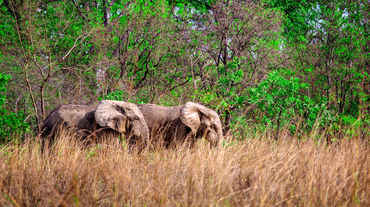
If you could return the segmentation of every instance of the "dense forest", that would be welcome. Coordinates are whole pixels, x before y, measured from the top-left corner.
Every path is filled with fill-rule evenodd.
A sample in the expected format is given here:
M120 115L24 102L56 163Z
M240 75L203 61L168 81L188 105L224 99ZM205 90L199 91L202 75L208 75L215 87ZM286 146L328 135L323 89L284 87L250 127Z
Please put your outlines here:
M50 0L46 1L28 0L1 0L0 5L1 65L0 69L1 97L0 123L3 127L0 132L1 142L7 142L11 135L36 133L40 128L40 124L49 112L58 105L67 103L90 104L102 99L127 100L134 103L153 103L165 105L178 105L190 100L204 104L220 113L225 132L241 139L258 131L271 131L271 136L278 138L281 132L299 138L306 135L319 134L330 140L353 136L368 137L369 116L368 33L368 1L309 1L267 0L255 1L207 0L203 1L161 0L152 1L98 0L94 1L76 0Z

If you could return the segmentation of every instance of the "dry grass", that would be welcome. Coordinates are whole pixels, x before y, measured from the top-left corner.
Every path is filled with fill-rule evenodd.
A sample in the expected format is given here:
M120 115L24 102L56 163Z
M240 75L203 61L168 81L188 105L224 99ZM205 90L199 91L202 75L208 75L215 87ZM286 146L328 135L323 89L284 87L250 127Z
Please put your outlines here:
M277 143L263 139L251 139L229 146L210 149L205 143L198 143L194 149L161 150L154 152L147 151L139 155L130 153L121 145L114 143L107 143L87 149L80 148L77 143L65 139L57 141L54 153L40 153L40 144L36 141L30 141L21 146L9 144L0 150L0 206L370 206L369 186L370 180L368 143L354 139L350 141L346 140L327 146L317 144L313 141L298 142L282 140Z

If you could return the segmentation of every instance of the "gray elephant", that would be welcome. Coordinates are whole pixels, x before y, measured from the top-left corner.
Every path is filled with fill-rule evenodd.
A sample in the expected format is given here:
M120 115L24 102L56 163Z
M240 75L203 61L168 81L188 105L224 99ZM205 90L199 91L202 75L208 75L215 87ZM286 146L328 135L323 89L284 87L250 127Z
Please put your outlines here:
M149 140L149 129L140 110L135 104L122 101L105 100L96 105L61 105L51 112L43 122L41 135L43 148L47 139L51 144L59 127L70 128L74 129L77 133L77 136L83 139L90 139L97 136L103 136L109 134L118 135L122 133L125 135L130 151L133 147L137 147L140 151L145 148Z
M187 143L191 148L197 140L203 137L209 141L211 146L216 146L223 138L221 121L218 115L215 111L197 103L187 102L185 105L170 107L161 106L153 104L139 104L138 106L142 113L149 128L152 143L157 143L159 142L167 148L177 146L178 144Z

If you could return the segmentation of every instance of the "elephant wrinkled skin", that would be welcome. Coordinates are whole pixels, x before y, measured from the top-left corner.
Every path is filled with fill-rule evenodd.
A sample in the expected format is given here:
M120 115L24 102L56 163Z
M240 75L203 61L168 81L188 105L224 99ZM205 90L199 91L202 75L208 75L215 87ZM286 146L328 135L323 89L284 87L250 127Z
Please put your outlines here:
M77 132L78 137L84 139L111 133L117 136L123 132L128 143L129 148L138 147L139 151L145 148L149 140L149 130L141 112L135 104L127 102L121 101L104 100L97 105L61 105L51 112L43 122L41 135L43 147L46 140L50 139L50 143L52 142L59 127L70 128Z
M185 105L170 107L161 106L153 104L139 104L138 106L142 113L149 128L151 140L153 143L160 142L166 147L172 147L178 144L187 143L192 147L197 140L203 137L209 141L211 146L216 146L223 138L221 120L215 111L197 103L187 102Z

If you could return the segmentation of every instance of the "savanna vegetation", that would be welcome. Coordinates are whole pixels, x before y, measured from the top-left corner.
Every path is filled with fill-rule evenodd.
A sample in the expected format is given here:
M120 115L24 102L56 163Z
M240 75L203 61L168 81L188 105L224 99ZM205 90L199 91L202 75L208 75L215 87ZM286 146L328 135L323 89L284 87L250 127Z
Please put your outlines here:
M53 153L40 153L39 143L34 141L27 142L19 146L9 145L0 151L0 206L360 206L369 206L369 174L370 164L368 160L369 152L368 146L359 140L343 140L330 145L318 145L313 139L303 142L296 140L279 139L278 141L264 139L264 135L258 138L235 141L233 145L221 146L210 149L206 142L202 142L192 149L180 147L176 150L147 151L140 154L132 154L118 142L105 142L87 149L82 148L79 143L69 139L64 135L57 141Z
M278 0L151 0L0 0L0 205L21 206L177 206L369 206L370 175L369 170L369 70L368 1L361 0L347 1L343 0L329 1L306 0L300 1ZM38 137L42 122L50 111L62 103L92 104L104 99L129 101L135 103L152 103L169 106L180 105L188 101L199 102L217 111L221 119L226 140L217 147L210 150L202 140L192 149L181 147L175 150L146 151L138 155L129 153L125 144L108 141L87 148L70 139L73 135L62 132L53 150L41 153Z

